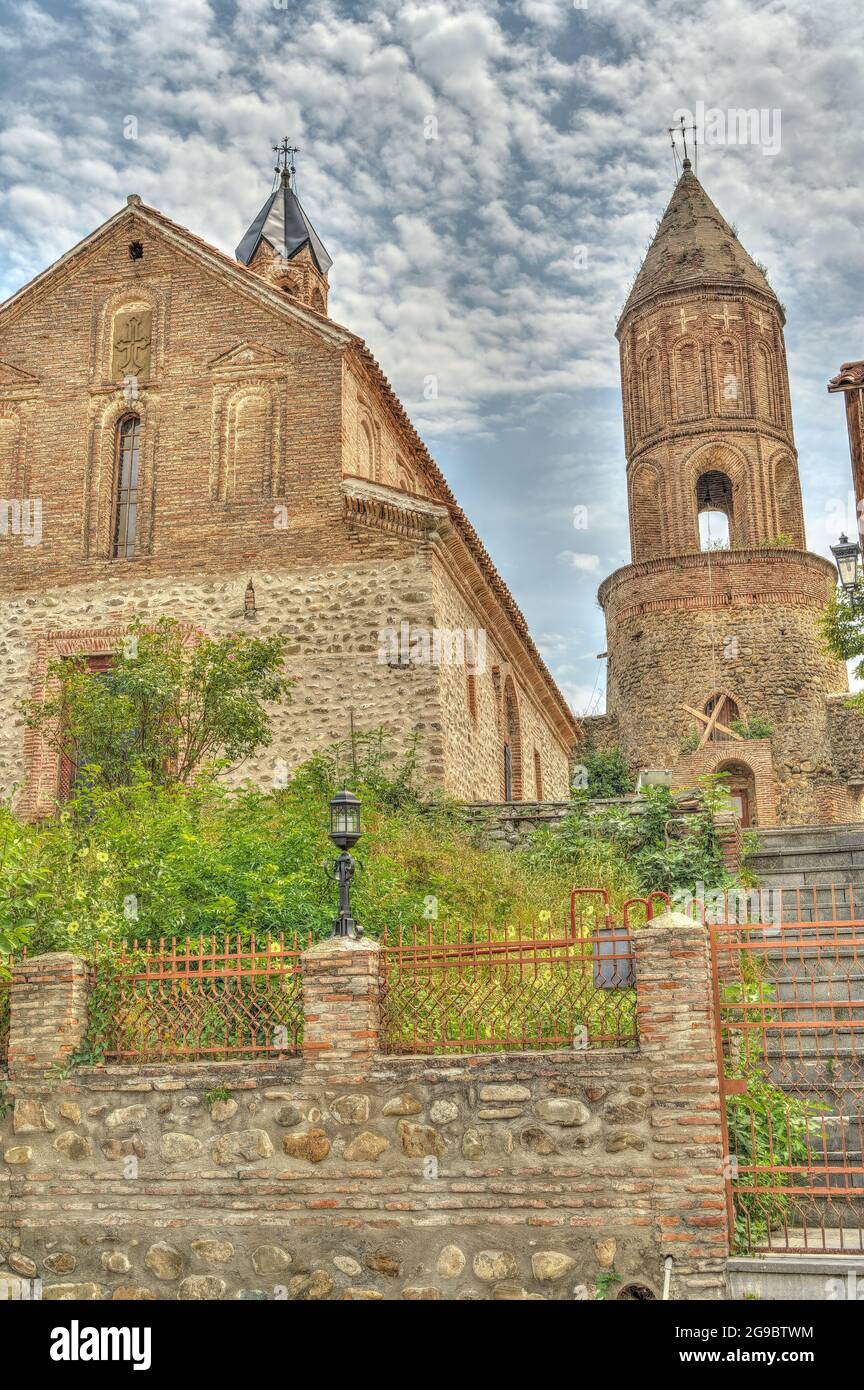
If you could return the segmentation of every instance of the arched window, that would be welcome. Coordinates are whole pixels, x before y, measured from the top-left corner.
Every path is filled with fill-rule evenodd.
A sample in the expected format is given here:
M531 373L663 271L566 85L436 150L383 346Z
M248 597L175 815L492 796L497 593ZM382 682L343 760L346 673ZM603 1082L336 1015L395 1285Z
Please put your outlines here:
M663 405L659 355L652 351L645 360L642 367L642 419L646 431L654 430L662 424L663 416Z
M702 413L702 392L700 378L700 362L696 346L691 343L684 343L676 349L674 359L676 394L676 414L680 417L691 417Z
M503 749L503 788L505 801L521 801L523 796L522 781L522 759L521 730L518 705L512 679L508 677L504 685L503 706L504 744Z
M762 418L773 422L777 421L776 391L773 353L767 345L760 343L755 348L755 365L756 387L759 414Z
M533 751L535 789L535 796L537 801L543 801L543 789L542 762L539 750L536 747Z
M466 698L468 710L472 721L476 722L477 718L477 678L475 673L469 671L466 674Z
M744 387L739 348L732 339L723 339L716 348L718 405L720 414L742 414L744 407Z
M138 416L126 416L118 423L116 435L116 450L114 516L112 535L112 558L133 558L135 551L135 538L137 511L141 422Z
M631 486L631 512L633 536L633 560L638 562L663 556L664 550L664 529L660 479L653 469L643 466L634 474Z
M709 736L709 741L714 742L727 741L730 735L724 730L731 728L733 721L740 719L740 710L735 700L725 692L717 692L709 698L704 707L704 713L710 718L716 713L716 719ZM717 728L720 724L724 728Z
M714 772L724 775L724 784L742 828L754 825L756 818L756 790L754 773L750 765L739 760L731 760L718 765Z
M375 448L372 427L366 420L361 420L358 430L358 444L357 469L358 475L373 480L375 479Z
M780 534L790 537L792 544L803 549L805 544L799 479L796 464L790 456L782 456L774 462L773 477L778 529Z
M733 490L730 478L720 471L713 470L702 474L696 482L696 502L699 521L700 547L702 551L714 549L729 549L733 541Z

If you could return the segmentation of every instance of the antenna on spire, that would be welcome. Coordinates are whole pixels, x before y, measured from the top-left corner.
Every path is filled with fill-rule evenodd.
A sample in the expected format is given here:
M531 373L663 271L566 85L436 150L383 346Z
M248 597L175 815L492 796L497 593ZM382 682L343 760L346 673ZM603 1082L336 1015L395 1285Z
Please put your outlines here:
M290 187L296 174L294 156L299 152L299 148L290 144L287 135L280 144L271 146L273 150L277 155L277 163L275 167L275 172L280 178L282 185Z
M678 148L676 144L676 135L680 136L683 149L683 155L682 172L690 170L692 166L689 158L687 146L687 132L692 130L693 140L694 158L696 162L696 169L698 173L698 132L695 122L689 126L685 126L685 119L683 114L680 118L680 125L667 128L672 146L675 165L676 179L678 175Z

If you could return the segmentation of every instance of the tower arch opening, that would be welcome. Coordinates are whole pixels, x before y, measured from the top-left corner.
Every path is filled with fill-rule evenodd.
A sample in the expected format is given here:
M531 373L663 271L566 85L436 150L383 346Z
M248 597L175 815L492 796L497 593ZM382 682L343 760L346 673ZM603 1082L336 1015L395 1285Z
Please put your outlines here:
M699 528L700 550L729 549L733 544L734 535L733 520L733 485L728 475L718 470L709 470L699 476L696 483L696 505Z

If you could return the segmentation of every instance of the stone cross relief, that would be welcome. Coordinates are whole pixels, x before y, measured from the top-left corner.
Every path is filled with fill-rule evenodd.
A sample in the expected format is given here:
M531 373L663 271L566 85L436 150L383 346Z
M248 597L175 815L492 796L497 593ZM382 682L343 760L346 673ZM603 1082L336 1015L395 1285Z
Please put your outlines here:
M728 330L731 322L736 322L741 321L739 315L730 314L728 303L723 303L723 314L712 314L712 318L718 320L722 320L724 329Z
M112 374L114 378L129 376L145 377L149 374L151 347L151 310L141 310L121 314L115 319L112 366Z
M683 306L679 310L679 315L680 333L683 335L687 333L687 325L691 322L698 322L698 314L688 316ZM674 318L669 322L674 328Z

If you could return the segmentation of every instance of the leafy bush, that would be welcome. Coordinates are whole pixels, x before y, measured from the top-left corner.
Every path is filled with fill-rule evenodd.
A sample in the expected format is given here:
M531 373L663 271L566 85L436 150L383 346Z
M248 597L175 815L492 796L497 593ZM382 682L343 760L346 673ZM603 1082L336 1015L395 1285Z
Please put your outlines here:
M854 597L839 589L834 591L822 616L821 629L824 646L829 652L843 662L859 657L864 658L864 581L859 580ZM864 690L853 695L845 702L848 707L853 708L864 714ZM860 660L853 670L857 678L864 680L864 660ZM852 597L857 601L853 607Z
M576 791L586 790L590 798L610 798L624 795L633 792L635 781L619 748L615 747L605 750L598 750L589 742L582 751L580 767L585 770L580 774L580 781L575 784Z
M770 738L775 730L772 722L761 716L755 715L746 721L736 719L731 722L730 728L744 739L749 740Z
M106 671L96 674L88 669L85 658L63 658L47 668L46 697L25 702L23 711L28 727L36 728L79 772L79 781L110 788L129 785L142 776L154 786L187 783L207 767L224 769L272 742L267 704L288 698L293 682L281 673L287 639L283 636L261 638L232 635L212 640L199 628L192 635L176 620L165 616L152 625L133 624L123 641L123 652Z
M654 891L694 890L697 883L712 889L731 885L713 822L713 813L727 801L718 778L700 778L697 811L683 816L677 813L676 799L667 788L645 787L639 801L624 807L606 808L598 814L589 810L589 797L575 798L573 811L557 828L538 831L523 854L532 863L561 871L570 864L576 881L601 883L613 877L617 884L628 884L628 896Z
M141 772L130 786L109 787L96 783L79 788L57 816L36 825L20 822L8 808L0 810L0 867L5 889L0 905L0 937L39 953L55 949L90 953L98 942L168 937L261 934L310 930L316 939L331 931L337 892L328 871L335 853L329 838L328 799L347 781L362 799L364 832L355 852L360 868L351 890L356 917L373 936L400 924L455 923L501 926L539 920L541 912L564 924L572 885L605 886L619 905L635 884L620 851L593 839L578 862L569 854L544 864L541 857L488 843L482 830L469 825L458 807L437 797L419 782L414 749L394 763L380 734L316 755L300 768L283 790L227 789L211 774L189 785L159 786Z

